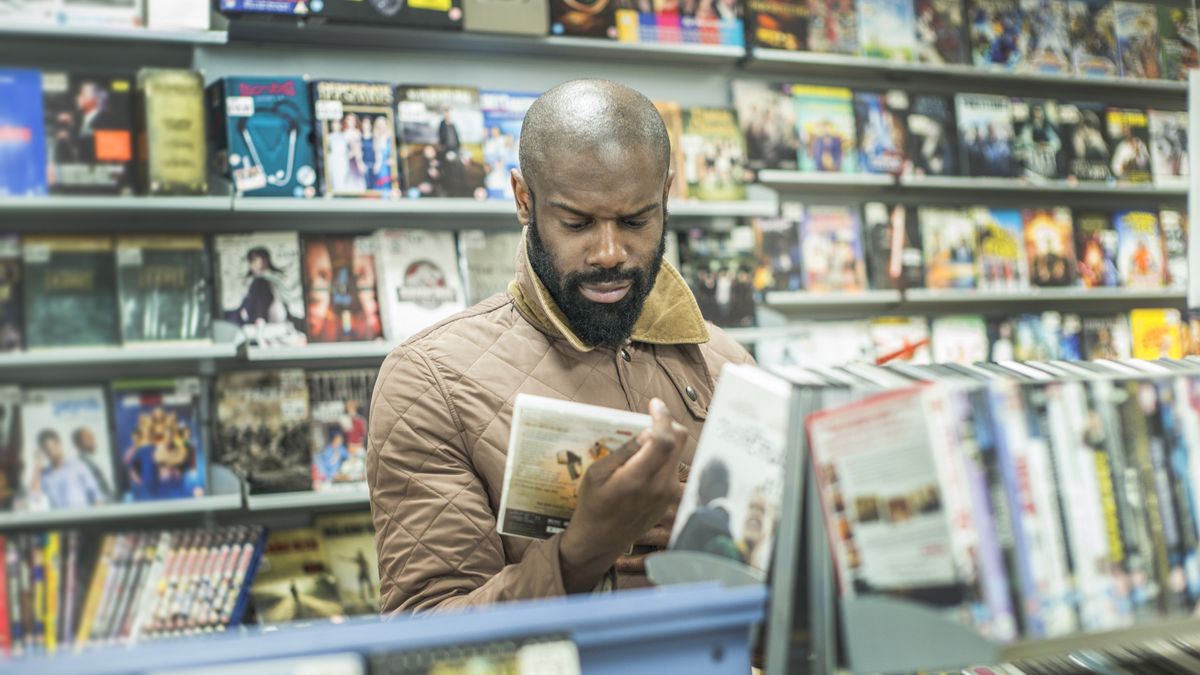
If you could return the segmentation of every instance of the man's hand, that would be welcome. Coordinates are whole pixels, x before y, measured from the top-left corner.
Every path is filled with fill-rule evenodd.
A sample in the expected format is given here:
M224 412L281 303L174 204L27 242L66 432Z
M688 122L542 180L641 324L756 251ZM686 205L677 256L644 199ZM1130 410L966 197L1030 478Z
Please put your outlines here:
M634 440L590 466L581 482L578 503L571 522L563 535L560 547L563 582L568 593L589 591L622 554L660 522L668 508L676 504L680 496L679 459L686 444L686 429L672 420L665 404L660 399L653 399L649 407L653 423ZM668 531L654 533L665 544Z

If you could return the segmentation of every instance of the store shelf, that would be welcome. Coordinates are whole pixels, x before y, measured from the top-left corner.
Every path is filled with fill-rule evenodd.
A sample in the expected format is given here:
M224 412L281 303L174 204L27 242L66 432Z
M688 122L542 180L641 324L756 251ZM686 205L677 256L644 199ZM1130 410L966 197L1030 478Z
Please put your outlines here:
M899 186L909 190L946 190L1009 193L1041 193L1071 195L1116 195L1134 197L1184 197L1188 194L1186 186L1160 186L1152 184L1118 184L1056 181L1037 183L1015 179L953 176L901 176Z
M239 344L235 342L218 342L209 344L190 344L117 347L69 347L0 354L0 372L48 367L60 368L87 365L114 365L212 360L226 360L236 358L239 352Z
M854 174L832 173L818 173L794 171L764 170L758 172L758 183L779 189L814 188L825 190L830 189L855 190L890 187L896 183L894 177L888 174L858 173Z
M9 23L0 25L0 38L54 39L69 40L104 41L126 44L132 42L192 45L214 45L225 44L228 38L226 31L164 30L152 30L147 28L95 26L83 25L68 26L53 24L34 24Z
M1120 303L1132 307L1140 303L1171 304L1183 305L1186 301L1186 292L1164 289L1110 288L1033 288L1018 292L1008 292L962 289L913 289L907 292L903 305L913 308L954 304L967 304L989 306L1036 303L1061 303L1062 310L1071 310L1080 304L1113 304Z
M270 214L346 215L355 214L405 214L427 216L515 216L515 207L511 202L496 200L480 200L456 198L438 199L408 199L386 200L382 199L330 198L307 199L242 197L233 199L233 210L237 213Z
M227 196L165 197L115 196L58 196L36 197L0 197L0 215L16 217L41 214L60 215L86 214L109 217L124 214L154 214L203 213L210 214L231 211L231 199Z
M735 46L691 44L633 44L601 39L547 36L514 36L408 28L393 26L351 25L286 19L272 20L246 18L230 20L228 29L230 42L242 42L314 45L360 49L380 49L431 52L468 52L554 58L597 59L643 63L667 64L734 65L745 56L745 49Z
M1058 657L1071 653L1092 650L1110 650L1126 646L1140 646L1152 641L1178 637L1191 638L1200 637L1200 617L1178 617L1149 621L1140 625L1114 630L1079 634L1033 641L1018 642L1001 648L1000 652L1003 662L1011 662Z
M959 65L943 65L919 63L900 63L857 56L763 49L751 49L744 67L751 71L783 73L796 77L814 76L841 77L844 82L853 82L865 76L874 76L878 79L935 83L966 91L986 87L1055 89L1059 91L1089 89L1127 92L1132 95L1159 95L1177 98L1182 105L1187 86L1185 82L1107 78L1086 78L1073 75L1014 71Z
M249 347L246 351L246 360L252 362L308 362L332 360L373 359L381 360L394 348L389 342L349 342L312 344L301 347Z
M802 291L775 291L766 293L765 303L768 307L783 309L803 309L807 308L822 309L850 309L863 310L874 307L885 307L899 304L902 300L899 291L879 290L870 290L856 293L813 293Z
M369 505L369 493L364 490L359 491L331 492L299 492L258 495L248 495L246 508L250 511L269 511L294 510L315 511Z
M107 521L123 525L133 521L167 518L192 514L201 514L238 511L243 506L240 493L212 495L198 498L122 503L97 506L84 509L69 509L34 512L9 512L0 514L0 531L8 529L42 527L68 527Z

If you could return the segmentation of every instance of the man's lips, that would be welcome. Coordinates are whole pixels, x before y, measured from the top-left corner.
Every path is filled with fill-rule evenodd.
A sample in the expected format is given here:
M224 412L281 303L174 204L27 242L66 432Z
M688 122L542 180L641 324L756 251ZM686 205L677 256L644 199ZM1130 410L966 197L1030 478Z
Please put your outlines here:
M618 302L626 296L632 286L632 281L627 280L615 282L580 284L580 291L585 298L593 302L607 304Z

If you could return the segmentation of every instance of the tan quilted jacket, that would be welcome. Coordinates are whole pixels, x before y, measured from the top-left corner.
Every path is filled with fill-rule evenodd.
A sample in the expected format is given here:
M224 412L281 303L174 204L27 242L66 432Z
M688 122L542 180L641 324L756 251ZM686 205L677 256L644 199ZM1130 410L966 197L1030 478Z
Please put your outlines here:
M751 360L747 352L717 328L706 325L683 278L665 262L629 342L623 349L591 348L580 341L529 266L522 249L517 256L517 274L506 295L497 295L423 332L396 348L382 365L372 401L367 466L381 577L381 612L390 613L564 595L558 554L559 536L543 541L498 536L496 527L513 401L522 392L645 413L651 397L661 397L690 434L684 460L690 463L721 366ZM644 585L644 579L618 576L617 587Z

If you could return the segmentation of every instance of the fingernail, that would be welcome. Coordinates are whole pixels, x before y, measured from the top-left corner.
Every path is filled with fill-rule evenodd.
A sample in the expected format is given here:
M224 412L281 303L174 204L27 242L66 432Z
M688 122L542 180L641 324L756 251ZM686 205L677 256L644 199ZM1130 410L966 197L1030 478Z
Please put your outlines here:
M662 400L658 398L653 398L650 403L651 413L661 413L666 412L666 408L665 404Z

